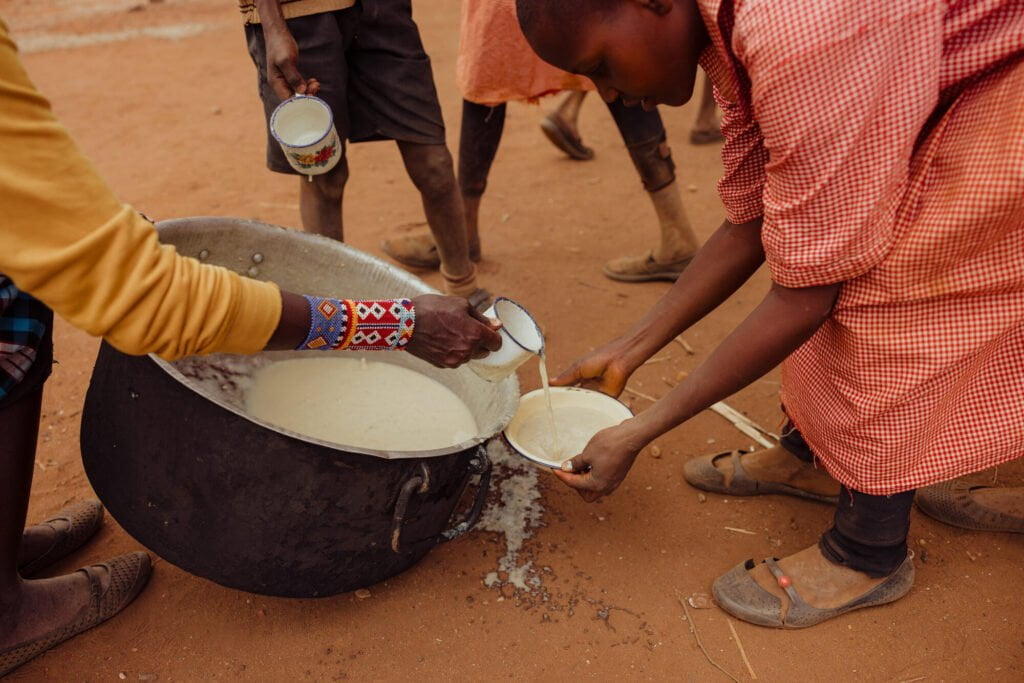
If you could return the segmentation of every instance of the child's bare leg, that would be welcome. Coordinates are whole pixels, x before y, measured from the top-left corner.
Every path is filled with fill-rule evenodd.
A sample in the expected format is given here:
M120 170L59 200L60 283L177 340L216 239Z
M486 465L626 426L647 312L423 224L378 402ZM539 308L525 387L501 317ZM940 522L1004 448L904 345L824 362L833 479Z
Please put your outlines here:
M578 134L578 123L579 113L583 102L587 94L587 91L572 91L565 96L562 101L556 109L554 113L561 117L564 122L570 126L572 130Z
M506 110L506 104L489 107L464 100L460 135L458 181L464 205L469 249L471 258L479 260L481 253L479 229L479 209L486 187L490 169L498 149L503 132Z
M343 156L336 166L329 173L312 176L312 181L306 176L299 176L300 190L300 211L303 227L306 232L322 235L343 241L343 229L342 202L344 190L349 174L347 158Z
M709 77L704 74L702 94L696 119L690 133L690 143L695 144L707 144L720 141L722 137L713 91L713 87Z
M667 263L694 256L699 247L699 242L693 230L684 208L677 182L673 179L668 185L649 194L656 213L660 229L659 246L655 249L653 255L656 262Z
M84 574L77 573L44 580L26 581L21 578L17 569L19 552L26 516L34 466L42 392L40 390L0 410L0 457L0 541L0 651L33 639L72 621L79 612L91 602L90 583Z
M398 145L409 176L421 194L425 215L437 249L442 273L445 277L448 293L466 296L477 288L473 274L476 270L469 257L463 203L456 184L452 158L446 146L435 144L429 145L399 141Z
M559 149L575 160L587 160L592 159L594 155L593 150L583 145L578 128L578 121L580 109L587 93L583 91L572 91L566 95L556 109L545 117L541 125L542 130L547 138Z
M660 237L658 246L645 254L622 257L609 261L604 268L605 275L613 279L624 281L675 280L699 248L699 242L691 226L683 206L674 171L675 167L658 112L646 112L640 109L630 108L617 101L608 106L615 120L645 189L649 194L659 223Z

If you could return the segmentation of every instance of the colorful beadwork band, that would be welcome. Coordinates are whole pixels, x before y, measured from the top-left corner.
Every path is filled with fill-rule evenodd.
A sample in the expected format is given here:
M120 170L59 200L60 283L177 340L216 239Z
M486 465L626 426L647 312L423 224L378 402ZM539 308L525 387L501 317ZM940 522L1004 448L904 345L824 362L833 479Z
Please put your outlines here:
M341 300L305 295L311 310L311 327L306 339L297 349L302 350L404 350L412 336L415 325L415 307L409 299L362 300Z

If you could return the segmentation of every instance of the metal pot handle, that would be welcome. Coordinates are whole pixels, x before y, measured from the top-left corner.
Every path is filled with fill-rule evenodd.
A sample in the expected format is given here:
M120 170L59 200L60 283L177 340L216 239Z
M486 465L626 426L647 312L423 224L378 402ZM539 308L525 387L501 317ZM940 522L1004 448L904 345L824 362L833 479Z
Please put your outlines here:
M492 464L487 455L486 447L482 444L477 447L477 452L469 462L470 474L480 474L476 494L472 508L463 521L440 533L437 542L445 542L450 541L463 535L473 528L479 520L487 497L492 470Z
M484 445L480 445L469 463L469 474L479 474L480 478L477 491L472 508L464 520L434 537L433 544L452 540L467 533L478 521L485 503L489 485L492 467ZM391 535L391 550L398 555L402 552L401 539L401 531L410 500L415 493L426 493L429 489L430 483L429 470L424 463L420 463L420 474L413 476L403 484L396 502L393 517Z

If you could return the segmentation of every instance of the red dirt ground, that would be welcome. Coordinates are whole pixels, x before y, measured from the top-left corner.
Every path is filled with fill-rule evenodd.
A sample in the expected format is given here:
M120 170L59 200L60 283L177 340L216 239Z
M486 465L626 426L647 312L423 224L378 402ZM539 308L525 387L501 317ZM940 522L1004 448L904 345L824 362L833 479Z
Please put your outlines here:
M659 441L661 458L644 451L622 489L599 504L587 505L551 477L540 477L545 526L526 542L525 556L541 568L548 601L482 583L505 548L501 535L479 531L435 551L411 571L374 587L368 600L349 594L313 601L274 599L225 589L157 560L153 581L135 605L111 621L23 667L11 680L387 679L648 679L725 680L699 650L677 597L708 591L714 578L745 558L787 554L811 543L831 520L827 507L782 498L732 499L711 495L703 503L680 477L683 459L712 451L749 446L748 440L718 416L706 412ZM234 1L167 0L160 2L34 0L0 5L36 84L51 97L57 113L120 196L155 219L210 214L250 217L287 226L298 226L296 180L268 173L263 165L264 123ZM548 330L551 363L557 368L623 329L665 290L666 285L619 285L603 279L599 269L605 259L654 242L654 217L609 116L592 97L584 109L582 131L598 157L590 163L569 163L550 147L538 130L542 108L512 106L483 210L485 260L480 269L485 286L526 303ZM1020 584L1024 547L1021 537L967 532L942 526L915 512L910 537L918 556L916 588L904 600L801 632L779 632L732 621L757 677L764 680L1017 681L1024 676L1024 614ZM60 322L57 331L58 366L47 389L30 520L91 494L77 451L80 409L98 342ZM352 147L346 218L350 243L379 255L378 241L395 228L423 221L421 208L392 144L374 143ZM719 151L686 144L693 109L664 110L689 214L704 238L722 217L714 189ZM685 335L696 352L642 368L630 386L658 396L668 389L660 379L695 367L756 303L769 283L762 271L731 300ZM454 147L460 109L454 78L459 1L419 0L415 14L431 56ZM690 611L709 655L741 681L750 677L723 612L715 608ZM730 399L729 403L769 429L778 426L778 374L773 373ZM109 518L98 537L57 572L140 547ZM118 31L185 24L199 25L176 40ZM1016 464L999 470L1000 482L1024 481L1024 470ZM532 363L521 375L524 392L539 384ZM107 42L70 48L69 35Z

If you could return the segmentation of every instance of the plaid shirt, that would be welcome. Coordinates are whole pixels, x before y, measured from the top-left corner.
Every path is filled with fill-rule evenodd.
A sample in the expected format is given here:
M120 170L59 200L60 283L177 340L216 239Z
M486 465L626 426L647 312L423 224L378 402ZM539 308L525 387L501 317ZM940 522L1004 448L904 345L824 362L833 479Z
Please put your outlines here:
M1024 176L1024 6L1021 0L813 0L699 0L713 43L701 58L723 108L723 177L718 186L730 220L743 223L763 215L762 239L774 282L791 288L844 283L830 320L783 365L783 401L788 413L830 473L847 486L869 494L891 494L983 469L1024 455Z
M27 374L37 356L37 350L45 335L48 312L44 304L17 289L12 281L0 274L0 399L4 398Z

